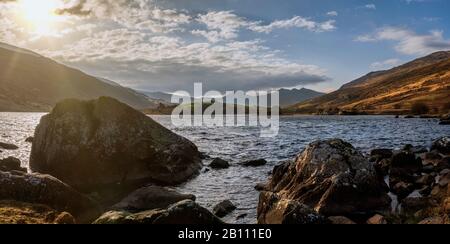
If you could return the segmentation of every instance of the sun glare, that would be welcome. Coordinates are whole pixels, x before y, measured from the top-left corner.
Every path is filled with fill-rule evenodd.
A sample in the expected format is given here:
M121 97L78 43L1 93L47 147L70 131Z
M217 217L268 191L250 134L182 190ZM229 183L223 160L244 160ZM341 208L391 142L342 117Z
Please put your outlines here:
M37 33L42 35L46 35L50 34L53 30L54 25L59 21L60 17L55 12L58 7L58 0L19 0L19 10L22 16L29 26Z

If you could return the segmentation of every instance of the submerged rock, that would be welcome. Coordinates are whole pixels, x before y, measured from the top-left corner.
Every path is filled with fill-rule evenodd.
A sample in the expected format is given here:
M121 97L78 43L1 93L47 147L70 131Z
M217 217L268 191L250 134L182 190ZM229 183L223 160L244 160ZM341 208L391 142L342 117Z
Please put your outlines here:
M235 220L240 220L245 218L249 215L247 214L241 214L235 218L237 219Z
M133 192L120 202L114 205L111 209L118 210L123 210L131 212L138 212L142 211L155 209L166 208L171 205L175 203L179 202L183 200L190 200L195 201L196 197L192 195L181 194L172 189L164 187L154 186L147 186L149 187L144 187Z
M146 211L133 214L125 211L111 211L104 214L93 223L95 224L182 224L211 225L224 224L221 220L206 209L197 204L193 201L189 200L185 200L172 205L166 209L159 209Z
M276 167L269 185L271 193L265 192L261 193L258 211L259 223L272 223L273 217L281 218L286 207L279 207L288 205L295 206L302 204L309 206L322 215L329 216L344 216L348 214L373 211L378 209L383 210L389 207L390 199L387 194L385 182L380 181L372 164L358 151L350 144L338 139L323 141L318 141L309 145L303 153L298 156L295 162L282 164Z
M35 204L41 204L46 205L58 211L67 211L76 217L79 222L85 222L97 217L100 213L98 205L93 201L87 197L81 194L68 185L49 175L33 174L28 174L16 171L10 172L4 172L0 171L0 200L13 200L21 202L27 202Z
M438 123L441 125L450 125L450 120L442 120Z
M31 152L30 166L33 171L50 174L58 178L79 190L85 192L94 192L106 189L110 191L119 190L128 186L138 187L150 183L157 183L167 185L179 184L199 173L201 166L200 154L196 146L188 140L170 131L142 113L112 98L103 97L92 101L66 100L56 105L51 113L43 117L36 129Z
M17 150L19 147L13 144L6 143L0 142L0 149L11 150Z
M252 160L244 162L241 164L245 167L258 167L266 165L268 162L264 159L259 159L257 160Z
M18 159L13 157L9 157L5 159L0 159L0 171L18 171L27 172L27 169L21 167L21 161Z
M224 160L219 158L215 158L209 166L213 169L226 169L230 167L230 166L229 162L228 162Z
M229 200L225 200L227 201L223 201L215 206L213 210L213 213L217 216L221 218L225 217L227 215L237 209L237 207Z
M34 139L33 137L30 137L26 138L25 142L32 143Z
M76 222L73 216L66 212L59 212L45 205L39 204L35 204L13 201L0 201L0 224L75 224Z

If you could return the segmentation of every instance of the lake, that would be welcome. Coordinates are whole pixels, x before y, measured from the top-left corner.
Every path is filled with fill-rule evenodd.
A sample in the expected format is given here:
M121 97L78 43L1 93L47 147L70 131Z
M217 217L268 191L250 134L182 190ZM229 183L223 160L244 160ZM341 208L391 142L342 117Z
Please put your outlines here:
M254 188L257 183L265 182L274 166L284 160L292 159L304 149L311 142L319 139L340 138L346 140L365 153L374 148L383 148L400 149L406 144L429 146L436 139L442 136L450 136L450 126L439 125L437 119L397 119L392 116L293 116L281 117L279 135L274 138L259 138L260 129L255 127L191 127L173 128L170 116L151 116L157 121L177 133L191 140L199 147L200 151L205 153L212 158L219 157L230 162L233 166L228 169L218 171L212 170L207 172L203 171L198 177L176 188L180 191L196 195L198 203L209 209L223 200L230 200L239 208L223 220L232 223L256 223L256 210L259 194ZM3 150L0 154L0 158L11 156L19 158L24 166L28 166L31 144L24 141L30 136L33 136L35 128L43 114L37 113L0 113L0 141L17 145L20 149L12 151ZM240 167L239 163L247 160L264 158L270 163L266 166L255 168ZM209 164L211 160L204 160L205 165ZM238 216L242 217L237 221Z

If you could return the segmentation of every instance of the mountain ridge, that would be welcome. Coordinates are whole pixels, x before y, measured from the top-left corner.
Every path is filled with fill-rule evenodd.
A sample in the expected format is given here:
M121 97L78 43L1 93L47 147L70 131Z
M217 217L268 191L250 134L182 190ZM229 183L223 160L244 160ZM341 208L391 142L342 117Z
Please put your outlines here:
M414 104L422 103L428 107L431 113L446 113L448 109L450 98L450 51L441 51L414 60L389 70L372 72L344 85L338 90L329 94L289 107L287 111L291 113L299 113L334 114L344 112L364 113L373 114L410 114Z
M106 82L103 79L91 76L77 69L70 67L31 51L6 44L0 43L0 80L0 111L9 112L47 112L51 110L56 103L64 99L71 98L75 98L85 100L95 99L102 96L109 96L117 99L137 109L141 109L158 106L156 102L144 95L137 92L132 89Z
M280 104L281 107L285 107L291 105L314 98L318 97L325 94L325 93L318 92L310 89L305 88L297 89L289 89L283 88L279 90ZM172 94L163 92L141 92L151 98L158 100L162 102L166 102L167 104L171 104Z

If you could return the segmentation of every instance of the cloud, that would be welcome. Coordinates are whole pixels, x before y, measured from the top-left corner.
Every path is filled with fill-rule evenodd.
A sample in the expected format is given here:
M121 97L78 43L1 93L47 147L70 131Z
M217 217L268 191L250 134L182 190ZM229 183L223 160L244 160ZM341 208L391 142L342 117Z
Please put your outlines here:
M395 59L395 58L393 59L389 59L382 61L375 62L370 65L371 68L374 69L378 69L376 70L383 69L388 69L399 65L400 63L401 65L401 60L399 59Z
M202 30L196 29L191 32L192 34L205 37L210 42L215 43L226 40L236 39L240 30L243 29L247 29L259 33L270 33L277 29L282 29L297 28L304 29L315 32L323 32L335 30L336 28L334 19L323 22L317 22L300 16L296 16L290 19L281 20L277 20L265 25L260 21L251 21L237 15L232 11L222 11L218 12L214 11L204 14L200 14L196 19L197 22L206 26L207 30Z
M411 55L425 55L433 52L445 50L450 50L450 40L446 40L443 36L443 31L432 30L429 34L421 35L409 30L404 28L394 27L387 27L378 29L374 34L363 35L356 38L355 41L362 42L371 42L388 41L392 41L396 43L395 50L402 54Z
M220 44L198 43L189 43L177 37L157 36L150 36L138 31L131 31L126 28L97 33L61 50L48 52L44 54L68 64L75 65L99 76L116 77L139 89L171 91L174 87L178 89L191 89L194 82L205 82L209 88L223 91L227 89L262 89L311 84L327 80L326 71L316 66L302 64L286 60L278 57L278 51L264 46L262 40L242 41L234 41Z
M158 33L166 33L183 30L181 26L190 22L191 18L189 15L183 12L172 9L164 9L158 8L152 0L71 0L65 4L65 6L57 10L57 14L64 15L69 15L81 17L86 17L104 20L111 20L122 26L132 29L146 30Z
M364 8L372 10L376 10L377 9L376 5L372 3L373 4L366 4L364 7Z
M329 16L334 16L332 17L338 16L338 12L336 11L330 11L329 13L328 11L326 15Z
M434 22L439 21L442 19L438 17L423 17L422 19L425 21L430 22Z
M304 17L298 16L292 17L294 18L283 20L278 20L271 23L267 25L261 25L261 23L254 23L250 25L249 29L256 32L269 33L277 29L281 29L298 28L304 29L315 32L322 32L331 31L336 29L335 20L330 20L323 22L316 22Z
M431 0L402 0L404 1L408 4L415 3L419 3L428 2Z
M79 68L90 74L118 81L124 85L143 90L162 91L187 90L192 89L194 82L204 82L207 89L214 89L224 91L231 89L263 89L287 87L320 83L328 80L327 71L315 65L311 65L298 60L286 59L282 51L267 47L263 40L252 37L246 40L239 36L243 31L261 33L269 33L277 29L298 28L316 32L329 31L335 29L334 20L319 22L299 16L284 20L278 20L268 24L258 20L250 20L231 11L209 11L194 14L186 10L166 9L156 6L153 0L67 0L65 6L57 11L60 15L66 15L68 20L59 32L64 33L64 39L52 36L36 38L10 16L1 14L9 8L9 3L0 7L0 40L17 45L22 41L21 46L30 49L68 65ZM191 35L202 36L207 40L199 40Z
M191 34L203 36L209 40L209 41L214 43L223 40L227 40L234 39L238 36L238 32L240 28L248 26L250 24L245 19L238 16L231 11L222 11L218 12L214 11L204 14L200 14L196 19L197 22L206 26L207 30L193 30Z

